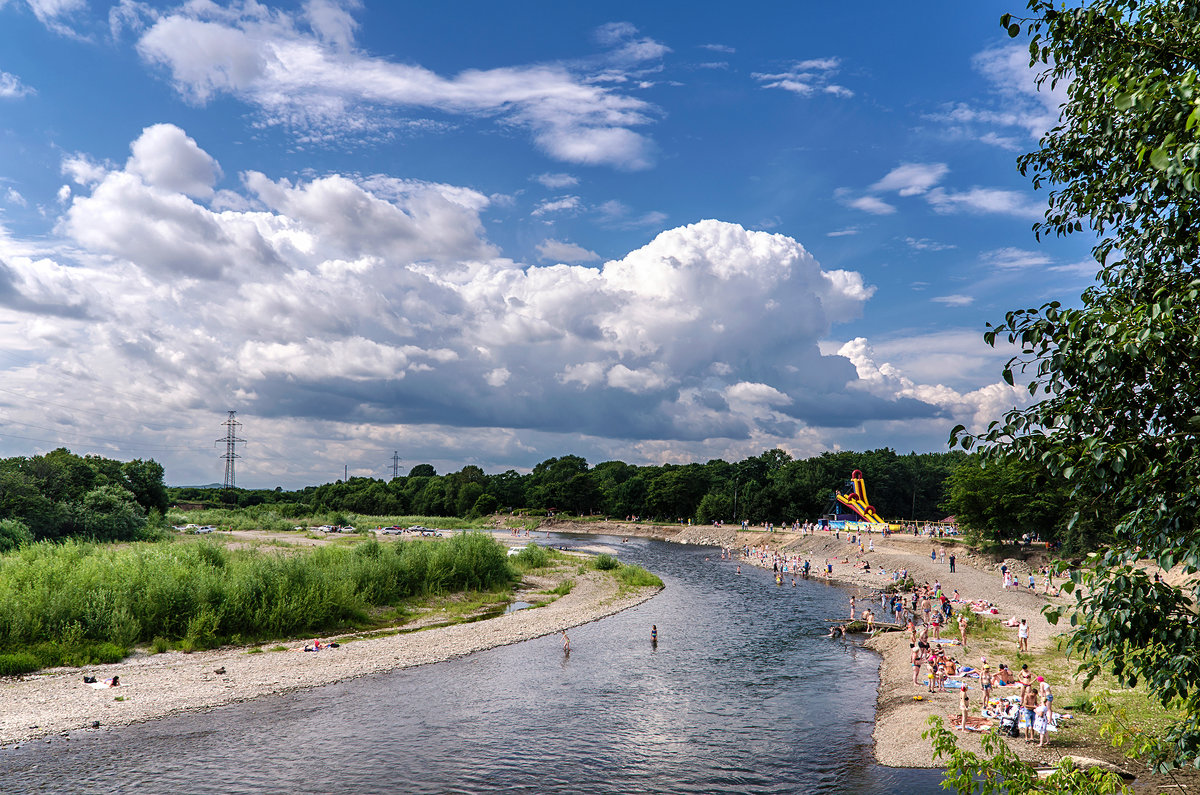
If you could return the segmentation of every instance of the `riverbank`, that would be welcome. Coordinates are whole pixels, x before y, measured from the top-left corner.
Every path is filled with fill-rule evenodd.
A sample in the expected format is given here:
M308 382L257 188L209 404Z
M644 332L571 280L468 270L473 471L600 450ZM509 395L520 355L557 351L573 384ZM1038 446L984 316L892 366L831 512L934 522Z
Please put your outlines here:
M307 653L301 650L312 638L280 643L287 651L270 650L276 643L254 648L228 648L188 654L173 651L160 654L139 652L120 663L78 669L62 668L0 681L0 746L53 735L66 736L98 726L124 725L333 683L392 670L453 659L483 650L546 636L617 613L651 598L660 588L622 589L611 574L595 571L580 574L565 571L556 579L575 581L569 593L534 609L526 609L479 621L398 634L323 639L340 646ZM95 688L83 682L84 675L103 681L117 675L121 686ZM548 577L535 582L539 591L551 590L558 582ZM559 644L558 638L547 638L546 643Z
M1003 556L980 555L952 538L940 539L908 534L870 535L864 555L847 538L823 531L808 536L789 532L739 531L734 527L609 524L602 529L586 523L558 523L554 529L565 532L643 535L686 544L702 544L736 549L761 548L811 561L813 579L855 590L859 611L870 606L882 620L884 612L872 596L892 581L892 572L905 571L918 584L939 581L948 594L957 589L962 598L992 603L997 624L1014 617L1028 619L1030 654L1017 658L1017 630L1003 627L990 631L993 636L984 640L969 638L966 652L955 645L953 655L965 664L978 666L980 656L987 656L993 669L1003 661L1017 670L1028 660L1035 676L1044 672L1056 691L1058 708L1068 702L1063 691L1076 688L1071 679L1074 666L1057 652L1057 636L1062 630L1048 623L1040 611L1048 602L1065 603L1064 597L1044 594L1041 576L1032 592L1027 586L1029 573L1046 561L1043 552L1035 547L1010 546ZM913 685L907 634L890 631L862 641L881 656L873 738L876 761L890 767L936 768L929 741L921 737L931 714L947 719L958 712L958 693L927 693L925 684ZM1063 756L1098 758L1125 768L1137 767L1088 730L1051 734L1050 746L1042 747L1014 739L1008 744L1020 759L1036 767L1054 766ZM960 747L981 754L980 735L967 732L959 736ZM1003 588L1002 565L1015 574L1019 587ZM1159 780L1143 768L1137 771L1139 788ZM737 562L771 566L771 557L741 559ZM979 687L971 687L972 714L978 714ZM955 553L955 572L941 554L942 550ZM1076 727L1086 725L1089 716L1076 715ZM860 567L862 559L870 560L871 572ZM1048 660L1055 662L1043 672L1038 666ZM844 614L830 618L849 618L848 602ZM824 575L826 564L832 566L832 576ZM957 625L945 636L956 637Z

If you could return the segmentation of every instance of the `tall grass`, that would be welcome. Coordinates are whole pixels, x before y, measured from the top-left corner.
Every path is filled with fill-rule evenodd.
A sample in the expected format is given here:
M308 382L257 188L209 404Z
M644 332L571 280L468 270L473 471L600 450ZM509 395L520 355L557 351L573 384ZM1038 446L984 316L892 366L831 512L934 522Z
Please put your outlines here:
M503 547L488 535L467 532L446 540L382 544L373 540L351 547L329 546L283 555L229 549L210 543L133 544L119 547L72 541L55 545L39 543L0 556L0 650L0 671L29 668L33 657L40 667L120 660L133 645L168 642L180 648L207 648L229 642L247 643L365 625L372 607L395 604L409 597L463 590L488 590L509 585L514 577Z
M407 527L416 524L435 528L482 529L489 527L492 520L488 517L473 519L450 517L404 516L377 516L335 511L313 512L308 506L292 504L278 505L265 504L244 508L226 508L186 511L171 509L165 518L169 525L197 524L216 526L224 530L259 530L282 531L291 530L295 527L339 526L352 525L360 529L393 526Z
M664 583L658 576L639 566L632 564L621 564L615 573L618 580L626 586L635 587L663 587Z

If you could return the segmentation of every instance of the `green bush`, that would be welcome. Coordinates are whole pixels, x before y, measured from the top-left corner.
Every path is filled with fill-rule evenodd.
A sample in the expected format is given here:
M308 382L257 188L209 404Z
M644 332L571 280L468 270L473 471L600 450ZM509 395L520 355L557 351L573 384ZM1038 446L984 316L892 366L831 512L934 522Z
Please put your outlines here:
M16 519L5 519L0 522L0 552L5 552L32 543L34 539L32 532L24 523Z
M546 549L535 544L529 544L516 555L512 557L512 561L522 567L528 569L539 569L544 568L550 563L550 557Z
M35 671L42 667L38 658L33 654L22 652L0 655L0 676L13 676Z
M616 572L617 579L624 584L633 587L663 587L663 583L660 578L642 567L630 564L622 564Z
M621 565L617 558L612 555L605 553L598 555L595 561L595 567L599 570L615 570Z
M572 591L575 584L575 581L571 579L566 579L553 589L549 589L546 593L559 596L563 596L567 595Z

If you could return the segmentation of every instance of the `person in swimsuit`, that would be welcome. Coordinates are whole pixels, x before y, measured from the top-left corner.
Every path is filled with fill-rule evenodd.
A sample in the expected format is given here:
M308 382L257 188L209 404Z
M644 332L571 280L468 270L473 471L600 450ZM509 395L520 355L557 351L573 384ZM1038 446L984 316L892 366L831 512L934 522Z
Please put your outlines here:
M1032 689L1033 679L1031 672L1028 669L1028 664L1022 666L1021 672L1018 675L1017 680L1021 685L1022 698L1027 690Z
M563 642L563 652L569 654L570 650L570 641L567 634L564 629L561 633Z
M1045 718L1047 725L1051 725L1053 718L1052 706L1053 694L1050 685L1042 676L1038 676L1037 680L1041 697L1045 708Z
M966 731L969 705L969 698L967 692L967 685L963 683L960 693L960 731Z

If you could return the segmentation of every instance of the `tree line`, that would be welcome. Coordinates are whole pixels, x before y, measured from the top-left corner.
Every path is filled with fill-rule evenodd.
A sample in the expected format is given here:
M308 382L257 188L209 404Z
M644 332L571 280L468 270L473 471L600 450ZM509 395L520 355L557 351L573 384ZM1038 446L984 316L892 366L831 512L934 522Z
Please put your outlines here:
M783 523L816 519L828 511L836 490L843 490L853 469L864 471L871 503L886 517L897 520L929 521L943 519L946 477L968 456L961 452L899 455L889 448L862 452L831 452L799 461L777 448L735 463L717 459L704 463L640 466L612 460L592 466L581 456L567 455L544 460L525 475L512 470L492 475L473 465L440 476L430 464L415 465L408 475L388 480L358 477L294 491L240 490L229 496L241 507L269 504L277 514L297 516L332 511L369 515L479 516L501 511L553 512L576 515L602 515L621 519L632 517L661 521ZM218 503L223 497L220 488L180 488L169 490L173 501Z
M58 449L44 455L0 459L0 552L31 541L76 538L115 542L149 537L172 504L238 508L287 520L320 515L478 517L499 511L642 519L660 522L782 524L815 519L830 512L835 491L847 491L849 476L856 468L864 473L870 502L887 520L903 522L937 521L950 516L984 542L1000 542L1028 535L1061 543L1068 552L1086 551L1110 536L1097 500L1086 498L1032 464L1014 459L989 460L959 451L901 455L887 448L861 452L837 451L799 460L776 448L740 461L640 466L612 460L592 466L574 454L547 459L525 474L511 470L491 475L474 465L441 475L430 464L415 465L408 475L387 480L359 477L292 491L209 487L166 487L162 466L153 460L120 461ZM1069 520L1086 506L1085 519Z

